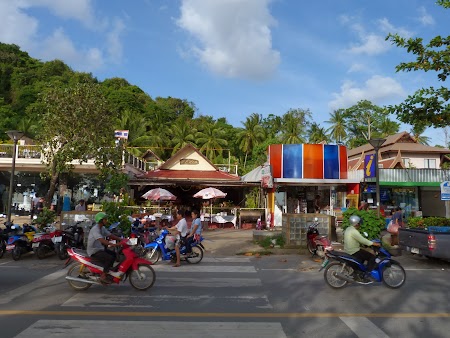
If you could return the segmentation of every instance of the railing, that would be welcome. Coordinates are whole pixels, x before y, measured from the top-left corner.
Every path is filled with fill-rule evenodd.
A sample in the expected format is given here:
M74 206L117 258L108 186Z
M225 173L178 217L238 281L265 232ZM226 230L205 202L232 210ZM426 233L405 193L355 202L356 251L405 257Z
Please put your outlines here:
M215 165L219 170L220 171L228 173L232 175L238 175L237 170L238 172L238 166L233 164L215 164Z
M446 169L385 169L379 168L380 178L380 182L412 182L435 183L439 183L450 180L450 170ZM364 170L357 170L348 172L348 177L358 179L363 182L364 178ZM375 178L366 178L365 181L368 182L375 182Z

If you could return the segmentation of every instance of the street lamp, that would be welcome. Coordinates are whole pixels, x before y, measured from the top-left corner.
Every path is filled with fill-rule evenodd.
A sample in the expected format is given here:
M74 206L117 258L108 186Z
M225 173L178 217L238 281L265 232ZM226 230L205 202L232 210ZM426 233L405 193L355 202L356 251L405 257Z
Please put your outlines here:
M14 146L13 145L12 166L10 181L9 194L8 199L7 220L9 223L11 220L11 213L12 199L14 187L15 165L17 142L23 137L24 133L20 131L14 130L10 130L12 131L7 131L6 133L10 138L13 142Z
M375 151L375 165L376 185L376 200L377 212L378 218L380 215L380 196L379 175L379 171L378 156L379 150L386 140L387 139L379 138L373 138L375 139L370 139L369 142L373 147Z

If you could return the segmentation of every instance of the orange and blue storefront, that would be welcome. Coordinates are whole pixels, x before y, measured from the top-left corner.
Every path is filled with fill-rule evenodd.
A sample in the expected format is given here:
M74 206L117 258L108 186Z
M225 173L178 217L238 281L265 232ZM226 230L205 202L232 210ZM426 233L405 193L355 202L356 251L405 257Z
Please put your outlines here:
M273 187L267 190L267 205L271 215L272 225L280 226L282 213L295 214L301 214L314 213L316 205L320 205L320 213L332 215L336 212L350 206L358 206L359 180L348 178L347 148L341 145L319 144L273 144L268 147L268 161L270 165L273 179Z

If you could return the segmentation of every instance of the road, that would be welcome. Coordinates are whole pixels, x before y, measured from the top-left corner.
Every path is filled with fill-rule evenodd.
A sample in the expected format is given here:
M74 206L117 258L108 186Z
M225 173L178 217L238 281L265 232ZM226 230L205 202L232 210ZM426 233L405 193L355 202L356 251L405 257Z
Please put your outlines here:
M398 258L407 271L407 282L401 289L392 290L381 284L366 286L352 285L340 290L334 290L325 285L322 273L317 272L319 264L308 257L299 255L252 257L239 256L219 257L207 257L198 265L183 264L179 269L163 263L155 265L157 280L152 289L144 292L134 290L127 282L121 285L93 286L83 293L71 290L64 278L63 262L54 256L40 261L30 254L15 262L7 256L0 261L0 317L1 337L84 337L88 336L133 337L288 337L447 337L450 330L450 307L448 287L450 264L407 255Z

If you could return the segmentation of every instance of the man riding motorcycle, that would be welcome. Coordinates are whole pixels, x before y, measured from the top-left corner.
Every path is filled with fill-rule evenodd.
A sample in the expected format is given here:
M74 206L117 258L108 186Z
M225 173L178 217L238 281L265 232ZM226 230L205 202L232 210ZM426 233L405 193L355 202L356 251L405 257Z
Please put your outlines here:
M103 212L96 213L95 219L96 225L92 227L89 233L87 247L87 252L89 256L95 258L103 268L103 273L101 274L100 281L104 283L111 283L108 273L114 262L116 257L115 252L107 249L109 247L113 247L122 246L119 244L111 244L106 238L113 240L120 241L121 238L110 233L105 227L107 223L107 214Z
M367 272L368 274L374 269L376 256L366 250L360 248L361 244L368 246L380 246L380 243L373 242L363 237L359 231L361 221L360 217L356 215L351 215L349 219L350 226L345 229L344 236L344 251L348 254L353 256L362 262L367 261Z

